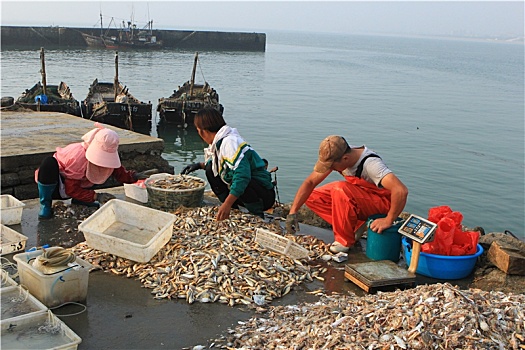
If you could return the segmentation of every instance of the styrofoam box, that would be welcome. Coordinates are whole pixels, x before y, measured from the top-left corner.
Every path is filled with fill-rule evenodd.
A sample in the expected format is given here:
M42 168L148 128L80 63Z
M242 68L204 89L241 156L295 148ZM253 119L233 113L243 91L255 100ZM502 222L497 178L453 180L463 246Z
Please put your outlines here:
M1 269L1 288L5 288L13 286L17 286L18 284L12 279L7 271L3 269Z
M142 203L147 203L148 201L148 196L147 189L140 186L136 184L124 184L125 196L133 199Z
M1 195L0 198L1 224L8 225L13 225L21 223L22 212L25 205L24 203L14 197L10 195Z
M26 243L28 238L14 230L0 223L0 255L8 254L25 250Z
M79 230L83 232L87 243L90 247L131 260L144 263L149 261L171 238L173 233L173 224L175 220L175 215L118 199L114 199L105 204L87 219L79 225Z
M43 253L42 249L30 252L26 252L14 255L13 259L17 262L20 284L28 289L30 293L48 307L51 308L69 302L85 302L87 296L89 271L92 266L91 264L77 257L75 267L67 266L58 272L50 274L45 274L33 267L32 263L34 259Z
M29 291L18 286L14 286L1 289L2 296L1 299L1 320L11 319L15 319L23 315L38 313L40 313L47 310L48 308L33 296L29 292Z
M2 336L1 337L1 347L3 350L14 349L35 349L70 350L74 350L78 348L78 344L83 340L75 333L62 321L49 310L46 312L25 315L16 319L2 320L0 324Z

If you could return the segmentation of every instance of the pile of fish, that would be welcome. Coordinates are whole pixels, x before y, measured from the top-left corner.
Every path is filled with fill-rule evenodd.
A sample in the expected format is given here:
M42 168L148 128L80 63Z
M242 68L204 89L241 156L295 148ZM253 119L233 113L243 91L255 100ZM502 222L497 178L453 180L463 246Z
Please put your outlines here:
M267 314L252 318L246 322L239 321L239 326L228 331L229 335L213 340L209 347L235 349L418 349L525 349L525 295L482 291L478 289L461 290L445 282L445 284L423 285L408 290L358 297L354 295L341 295L323 296L317 303L306 303L298 305L270 307Z
M188 303L199 302L218 302L230 305L242 304L256 306L264 305L276 298L282 297L297 285L304 281L323 280L322 274L327 270L325 266L309 262L326 254L330 246L312 236L290 236L290 238L310 251L310 259L294 260L286 256L265 249L255 242L255 230L260 227L275 232L282 232L278 222L267 223L258 217L232 210L229 219L218 223L215 219L218 207L207 206L193 209L180 207L175 213L174 233L170 241L147 263L139 263L90 248L84 241L73 248L76 255L101 269L140 280L144 287L149 288L156 299L171 298L185 299Z
M204 180L198 178L193 176L183 175L171 175L155 179L153 178L147 181L147 186L153 188L157 189L170 190L185 190L201 188L206 185Z

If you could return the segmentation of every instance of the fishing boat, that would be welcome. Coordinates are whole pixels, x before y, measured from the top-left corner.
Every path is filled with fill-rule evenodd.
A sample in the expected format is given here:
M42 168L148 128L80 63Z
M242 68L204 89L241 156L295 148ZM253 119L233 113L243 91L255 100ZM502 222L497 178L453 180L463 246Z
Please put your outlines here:
M85 33L81 33L82 36L89 47L95 47L104 48L105 46L104 40L102 35L97 36Z
M107 36L109 29L105 32L104 33L103 24L103 17L101 12L100 15L100 33L99 35L95 35L86 33L81 33L82 36L84 40L89 47L101 48L105 48L104 37Z
M82 114L83 118L89 119L118 127L136 131L145 129L149 130L151 126L152 106L151 102L146 103L139 100L130 93L128 88L119 81L118 74L118 52L115 53L115 76L113 82L100 82L96 78L91 85L86 98L82 103Z
M158 49L162 48L162 40L157 40L157 36L153 32L153 22L151 19L142 29L138 29L136 24L129 20L126 27L124 21L123 22L121 27L118 31L118 36L103 36L103 41L106 48L115 49Z
M45 65L45 55L44 48L41 48L40 52L41 66L41 81L37 82L32 88L25 90L22 94L15 102L15 107L20 107L30 109L34 111L49 112L57 112L70 114L78 116L80 115L80 104L73 96L68 85L64 82L62 82L58 85L48 85L47 83Z
M87 45L91 47L104 47L108 49L158 49L162 48L163 43L162 40L157 40L157 36L154 34L153 25L153 20L150 20L143 28L139 29L136 23L132 20L127 22L123 21L119 28L116 28L116 35L111 35L110 33L112 24L116 26L113 18L111 18L108 28L104 31L102 22L103 18L101 13L100 18L101 30L100 35L96 35L84 33L82 35ZM115 29L113 29L113 34L115 33Z
M201 109L205 107L213 107L222 114L225 108L219 102L219 95L206 81L202 84L195 84L195 76L198 59L198 51L195 55L192 73L191 80L178 87L170 97L166 98L160 98L157 106L157 110L160 114L160 122L173 124L181 128L186 128L193 125L193 121L196 113Z

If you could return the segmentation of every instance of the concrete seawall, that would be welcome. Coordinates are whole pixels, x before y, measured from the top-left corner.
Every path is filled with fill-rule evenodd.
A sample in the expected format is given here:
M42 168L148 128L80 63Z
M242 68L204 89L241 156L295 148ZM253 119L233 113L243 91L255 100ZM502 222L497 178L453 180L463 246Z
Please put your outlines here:
M158 40L162 40L166 49L195 50L224 50L265 52L266 34L262 33L229 32L207 31L160 30L159 30L153 30ZM85 33L93 35L100 35L100 29L90 28L74 28L53 26L49 27L14 26L1 26L1 48L19 47L36 48L44 47L49 48L61 48L88 47L81 34ZM117 36L117 29L110 29L108 34Z
M45 157L53 155L57 147L64 147L70 143L81 142L81 137L87 132L94 128L94 123L88 120L62 113L48 112L14 112L2 111L1 116L1 136L2 140L0 152L1 162L1 193L12 195L21 200L33 198L38 198L38 190L34 178L34 172ZM116 131L120 137L119 154L123 166L130 170L143 171L154 168L162 172L174 173L173 167L161 156L164 149L164 140L107 125L105 126ZM104 184L110 187L121 185L113 181Z

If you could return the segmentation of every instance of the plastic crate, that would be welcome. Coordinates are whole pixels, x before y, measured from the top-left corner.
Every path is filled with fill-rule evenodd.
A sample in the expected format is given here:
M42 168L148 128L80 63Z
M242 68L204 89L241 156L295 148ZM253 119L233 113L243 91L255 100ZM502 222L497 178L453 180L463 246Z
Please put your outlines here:
M14 349L34 349L73 350L78 348L78 344L83 340L75 333L62 321L50 311L41 313L25 315L15 319L2 320L0 324L2 336L1 337L1 347L3 350Z
M147 179L145 183L148 195L148 202L150 207L153 208L165 211L171 211L181 206L188 207L197 207L203 205L204 193L207 182L195 176L185 175L183 177L192 179L202 184L201 186L189 189L165 189L157 187L152 187L153 181L163 178L176 177L182 175L157 174Z
M42 250L27 252L16 254L13 258L17 263L20 285L25 287L33 295L45 305L50 308L69 302L85 302L87 297L89 272L91 264L77 257L74 266L65 266L64 269L51 274L45 274L31 265L34 259L42 254Z
M7 271L3 269L1 269L1 275L0 273L1 279L1 288L5 288L19 285L12 279Z
M25 315L45 312L48 308L33 296L29 292L29 291L18 286L12 286L1 289L2 296L1 299L1 320L11 319L15 319L20 316Z
M13 225L20 224L23 210L25 204L11 195L0 195L1 224L8 225Z
M83 232L87 243L90 247L131 260L144 263L149 261L172 237L175 215L121 200L115 199L108 202L87 219L79 225L79 230Z
M14 230L0 223L0 255L3 255L23 251L25 250L26 243L28 238Z
M147 190L145 187L141 187L140 185L134 183L132 184L124 184L124 188L126 197L127 197L142 203L147 203L148 201L148 195Z
M287 256L293 259L302 259L307 258L310 252L306 249L292 240L262 228L258 228L256 231L256 236L255 241L265 248L273 251Z

